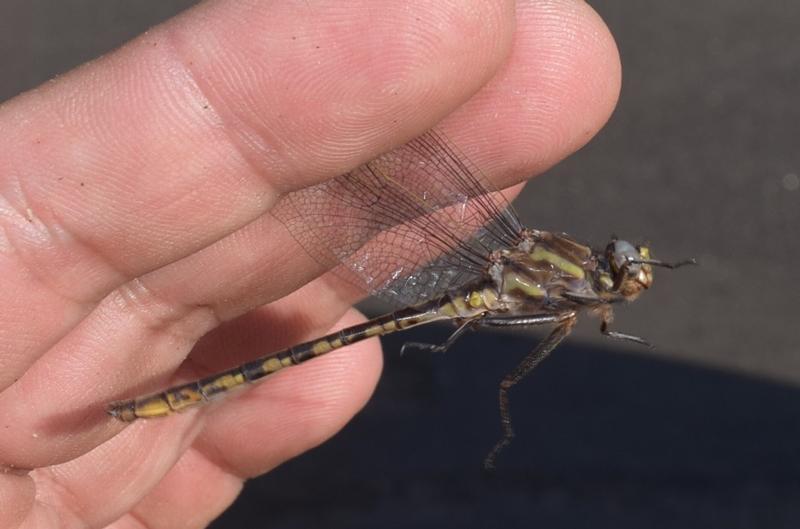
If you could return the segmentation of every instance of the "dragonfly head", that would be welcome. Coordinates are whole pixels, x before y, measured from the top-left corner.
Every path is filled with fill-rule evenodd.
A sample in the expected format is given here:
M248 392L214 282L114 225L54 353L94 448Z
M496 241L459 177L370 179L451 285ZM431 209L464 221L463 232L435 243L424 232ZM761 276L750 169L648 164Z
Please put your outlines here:
M646 246L635 246L624 240L613 239L606 248L605 255L608 264L613 285L612 290L620 294L626 298L633 299L644 290L649 288L653 282L653 271L650 261L650 249Z
M630 300L634 299L644 290L648 289L653 284L653 267L658 266L673 269L689 264L697 264L694 258L674 263L670 263L657 260L651 258L649 246L635 246L626 241L613 238L604 251L609 273L610 290L619 294Z

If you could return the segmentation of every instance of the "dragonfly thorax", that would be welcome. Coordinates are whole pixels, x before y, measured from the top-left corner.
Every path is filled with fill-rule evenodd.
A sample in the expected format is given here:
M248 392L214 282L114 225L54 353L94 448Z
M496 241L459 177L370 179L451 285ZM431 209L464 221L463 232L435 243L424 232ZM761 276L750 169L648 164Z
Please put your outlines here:
M506 302L510 310L527 312L545 310L571 310L576 304L563 294L567 293L576 293L582 297L598 299L593 284L593 272L597 262L590 248L573 240L565 235L529 229L521 242L514 247L498 251L493 257L493 263L488 273L493 280L502 300Z
M579 307L604 305L624 300L633 300L643 291L651 286L653 277L649 248L614 239L603 251L595 251L563 234L530 230L516 247L496 251L489 274L501 299L511 311L539 310L572 310Z

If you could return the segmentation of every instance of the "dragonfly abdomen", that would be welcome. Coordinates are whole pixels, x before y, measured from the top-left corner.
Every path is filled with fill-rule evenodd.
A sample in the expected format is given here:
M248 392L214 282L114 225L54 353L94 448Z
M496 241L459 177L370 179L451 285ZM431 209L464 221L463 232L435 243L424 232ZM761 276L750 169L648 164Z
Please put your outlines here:
M370 338L387 334L450 317L442 314L442 303L431 303L419 307L403 309L342 330L257 359L220 373L195 381L173 387L161 392L134 399L111 403L107 412L119 420L130 422L140 418L151 418L167 416L206 402L218 395L261 379L286 367L294 366L342 347Z

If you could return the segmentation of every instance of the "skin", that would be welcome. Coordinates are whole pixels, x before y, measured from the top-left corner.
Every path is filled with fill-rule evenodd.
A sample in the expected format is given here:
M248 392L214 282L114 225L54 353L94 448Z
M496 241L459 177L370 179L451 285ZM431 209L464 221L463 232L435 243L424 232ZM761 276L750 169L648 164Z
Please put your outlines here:
M368 341L285 371L218 404L164 420L139 421L126 427L103 413L108 401L156 389L363 320L349 305L354 300L313 262L268 212L281 194L330 178L412 138L436 123L501 189L542 171L584 145L608 119L618 96L621 66L609 30L587 4L574 0L512 2L421 2L374 0L324 2L207 2L152 30L118 50L0 106L0 330L0 528L164 528L205 526L234 501L245 479L267 471L333 436L369 399L382 367L378 340Z

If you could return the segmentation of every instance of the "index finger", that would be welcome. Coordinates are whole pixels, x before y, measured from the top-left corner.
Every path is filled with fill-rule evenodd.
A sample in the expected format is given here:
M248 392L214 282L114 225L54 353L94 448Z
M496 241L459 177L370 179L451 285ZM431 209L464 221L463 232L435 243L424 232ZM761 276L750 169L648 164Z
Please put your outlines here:
M5 250L0 257L0 291L7 294L0 317L10 339L0 345L0 388L6 387L106 294L124 282L190 254L235 231L269 209L281 192L342 172L423 131L475 92L500 64L511 43L513 10L509 3L465 2L428 4L409 10L406 2L363 0L341 4L206 3L151 31L112 54L0 107L0 124L7 147L0 155L0 187Z

